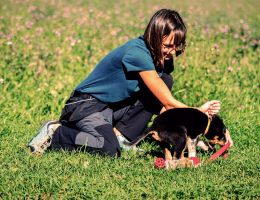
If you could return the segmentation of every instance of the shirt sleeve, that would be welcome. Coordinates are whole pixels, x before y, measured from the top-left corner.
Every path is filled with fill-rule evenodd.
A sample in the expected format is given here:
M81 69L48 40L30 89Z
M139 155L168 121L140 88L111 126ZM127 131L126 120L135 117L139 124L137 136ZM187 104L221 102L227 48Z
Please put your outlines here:
M142 71L155 70L155 67L151 56L148 50L143 49L140 47L133 47L129 49L124 56L123 55L122 61L128 73L129 72L135 72Z

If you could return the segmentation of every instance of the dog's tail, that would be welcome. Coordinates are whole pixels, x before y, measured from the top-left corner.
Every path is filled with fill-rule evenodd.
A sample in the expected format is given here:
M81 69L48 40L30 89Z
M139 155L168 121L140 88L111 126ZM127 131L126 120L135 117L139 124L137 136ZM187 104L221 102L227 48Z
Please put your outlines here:
M150 134L153 133L152 128L150 127L148 128L138 137L134 140L130 142L128 142L124 141L123 144L128 146L131 147L135 146L144 139Z

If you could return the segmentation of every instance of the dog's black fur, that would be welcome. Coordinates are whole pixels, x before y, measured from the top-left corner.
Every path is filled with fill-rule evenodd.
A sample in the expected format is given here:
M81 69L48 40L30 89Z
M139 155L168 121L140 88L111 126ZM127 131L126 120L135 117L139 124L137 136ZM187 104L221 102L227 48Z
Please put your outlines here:
M199 135L204 133L208 124L208 116L204 113L194 108L177 108L168 110L159 115L154 119L153 123L140 137L133 141L127 144L128 145L132 146L137 144L149 134L157 133L159 137L157 139L163 148L170 149L170 146L174 146L173 147L174 156L178 159L182 157L187 141L187 137L190 137L192 139L196 139ZM217 143L225 143L225 137L226 127L223 122L221 118L217 115L212 117L210 125L208 131L205 136L209 141L213 145Z

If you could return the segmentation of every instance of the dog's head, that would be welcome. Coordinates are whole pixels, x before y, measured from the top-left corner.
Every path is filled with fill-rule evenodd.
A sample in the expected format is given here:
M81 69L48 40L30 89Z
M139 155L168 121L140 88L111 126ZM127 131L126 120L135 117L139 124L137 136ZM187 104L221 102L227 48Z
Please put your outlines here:
M212 119L208 132L205 136L209 140L209 144L213 146L217 144L221 145L219 146L224 146L227 140L229 140L230 136L230 134L225 125L223 121L218 115L214 115L212 118Z

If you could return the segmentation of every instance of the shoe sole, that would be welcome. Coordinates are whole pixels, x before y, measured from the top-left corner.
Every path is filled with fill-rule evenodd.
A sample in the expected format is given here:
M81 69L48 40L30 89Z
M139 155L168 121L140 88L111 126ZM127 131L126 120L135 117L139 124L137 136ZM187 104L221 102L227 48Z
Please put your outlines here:
M30 149L32 153L40 153L40 154L44 152L45 151L40 147L45 143L41 141L46 141L53 136L49 134L48 133L48 129L50 125L59 123L59 121L55 120L50 121L44 122L37 133L37 135L29 142L28 146Z
M132 150L136 152L145 152L145 150L140 148L137 148L136 145L132 146L127 145L124 143L130 143L130 141L129 141L123 136L117 136L118 141L120 146L122 150L128 151Z

